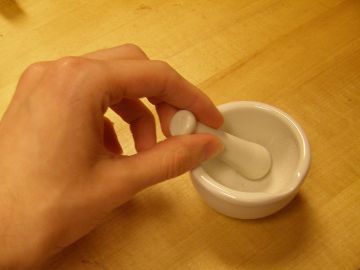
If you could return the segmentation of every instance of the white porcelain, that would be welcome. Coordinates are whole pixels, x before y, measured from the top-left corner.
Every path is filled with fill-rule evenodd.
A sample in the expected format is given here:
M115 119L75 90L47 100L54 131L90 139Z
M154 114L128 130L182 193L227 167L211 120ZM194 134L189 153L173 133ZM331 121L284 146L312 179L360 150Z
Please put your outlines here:
M248 141L232 135L221 130L216 130L196 121L196 119L192 112L185 110L179 110L172 118L170 125L170 132L172 136L196 133L208 133L218 137L224 146L224 150L216 157L248 179L252 179L254 180L262 178L268 173L271 167L271 156L265 147L256 143Z
M287 114L276 108L263 103L248 101L239 101L223 104L218 107L224 117L225 121L221 129L234 135L264 146L270 152L272 159L272 166L270 171L264 178L254 181L247 179L228 166L217 158L204 162L201 166L191 171L191 175L193 183L198 192L208 205L223 214L231 217L245 219L252 219L264 217L274 213L288 204L298 192L309 168L310 162L310 149L308 141L304 132L300 125Z

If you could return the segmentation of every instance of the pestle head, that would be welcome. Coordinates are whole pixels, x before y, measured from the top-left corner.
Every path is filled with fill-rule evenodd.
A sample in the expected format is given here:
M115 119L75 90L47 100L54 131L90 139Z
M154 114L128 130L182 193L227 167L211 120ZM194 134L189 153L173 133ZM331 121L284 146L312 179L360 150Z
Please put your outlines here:
M182 135L186 135L194 133L197 125L197 121L194 115L190 111L184 110L179 110L172 118L170 124L170 134L173 136Z
M225 147L224 151L218 155L218 158L247 178L253 180L262 178L270 171L272 160L269 151L264 147L256 143L247 141L227 133L221 130L216 130L197 122L195 116L190 111L184 110L179 110L173 117L170 123L170 132L172 136L196 133L209 133L219 138Z

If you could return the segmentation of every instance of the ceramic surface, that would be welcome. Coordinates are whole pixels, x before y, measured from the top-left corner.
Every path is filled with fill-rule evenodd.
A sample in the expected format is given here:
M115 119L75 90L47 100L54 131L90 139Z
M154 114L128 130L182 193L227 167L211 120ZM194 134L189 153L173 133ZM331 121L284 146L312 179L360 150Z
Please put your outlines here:
M310 149L308 141L304 132L297 122L281 110L266 104L249 101L239 101L222 105L218 107L224 116L225 122L221 129L236 136L262 145L270 151L272 158L272 166L270 171L264 178L254 181L245 178L217 158L207 161L191 172L193 183L198 192L207 204L219 212L231 217L246 219L251 219L265 217L283 208L297 193L307 173L310 162Z
M207 133L215 136L220 140L224 147L224 150L216 157L220 160L247 178L255 180L262 178L268 173L271 167L271 156L268 150L261 145L251 142L245 140L225 132L219 129L214 129L199 122L198 123L192 112L185 110L179 110L172 118L170 125L170 132L172 136L183 135L195 133Z

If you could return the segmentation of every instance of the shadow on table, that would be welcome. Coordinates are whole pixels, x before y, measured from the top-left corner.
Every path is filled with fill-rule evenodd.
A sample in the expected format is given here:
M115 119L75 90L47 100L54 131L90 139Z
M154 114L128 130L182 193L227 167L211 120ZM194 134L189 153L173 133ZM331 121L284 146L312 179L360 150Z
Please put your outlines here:
M263 269L269 267L274 267L278 264L281 265L294 258L303 251L307 244L308 231L311 226L311 214L307 204L302 195L298 195L290 204L279 212L271 216L256 220L241 220L229 219L222 224L216 222L210 230L212 237L204 238L209 240L203 245L210 247L210 251L222 261L224 265L229 265L232 269L241 266L249 267L252 269ZM218 240L219 245L213 242L210 238ZM231 230L224 230L221 225L225 228L231 227Z
M133 260L132 269L147 269L135 262L137 257L145 254L135 254L133 250L127 253L127 249L135 244L139 249L143 246L147 255L151 253L148 242L154 238L145 236L143 232L154 230L159 226L169 226L168 230L173 230L167 237L173 241L178 237L173 232L178 230L179 240L173 247L174 251L169 253L178 258L171 269L187 269L197 258L212 263L219 263L219 266L235 269L243 265L252 269L265 269L269 266L283 265L305 249L309 241L308 237L312 222L310 210L304 197L299 195L285 208L276 214L266 218L255 220L240 220L229 218L215 212L200 201L196 202L200 206L198 215L188 216L189 220L181 220L176 225L174 220L167 224L171 216L176 217L175 213L178 206L162 193L154 190L145 196L139 196L125 204L115 211L107 218L106 222L92 233L70 247L58 257L50 269L68 269L69 264L75 269L105 269L110 265L117 265L121 268L123 262ZM163 268L172 264L174 258L162 257L154 252L162 261ZM153 250L158 247L156 241L153 245ZM209 258L205 260L203 256Z
M138 231L142 231L153 222L166 216L166 212L171 210L171 206L164 195L160 192L154 190L146 196L137 196L124 204L115 210L104 219L101 225L88 235L84 237L67 248L50 261L48 266L44 269L51 270L56 270L69 269L69 264L72 269L107 269L107 263L114 264L114 261L107 262L108 259L113 260L114 255L121 260L127 260L131 259L126 252L128 246L135 242L142 243L143 239L138 239L134 238ZM136 254L134 258L144 254ZM144 242L144 247L148 246ZM122 269L120 265L118 269ZM140 269L135 267L134 269Z
M0 15L4 17L5 19L10 20L16 20L22 18L25 14L23 10L15 0L0 0Z

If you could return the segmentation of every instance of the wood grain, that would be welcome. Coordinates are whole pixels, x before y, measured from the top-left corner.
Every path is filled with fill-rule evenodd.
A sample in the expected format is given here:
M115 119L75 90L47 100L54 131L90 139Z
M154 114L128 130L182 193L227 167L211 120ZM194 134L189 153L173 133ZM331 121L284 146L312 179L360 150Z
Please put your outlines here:
M258 100L279 107L297 119L308 134L312 150L312 163L310 172L300 193L287 208L268 218L251 221L229 219L216 213L205 205L193 189L188 174L145 190L112 214L105 223L89 235L64 251L56 259L51 269L208 269L360 269L360 41L360 2L336 0L262 0L254 1L232 0L197 0L89 1L0 0L0 115L4 112L11 98L22 70L32 62L68 55L75 55L124 43L135 43L144 49L151 58L167 61L210 96L217 105L236 100ZM126 151L133 153L132 141L126 126L110 113Z

